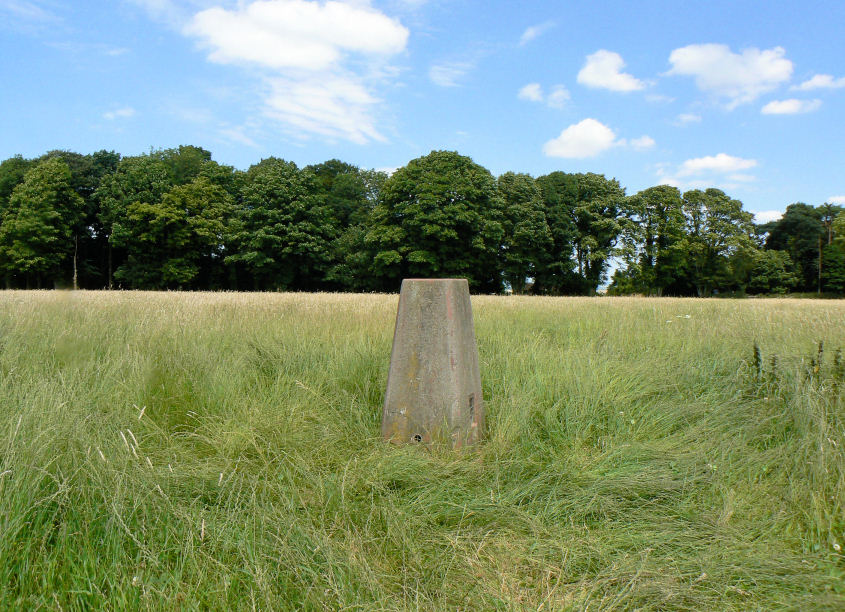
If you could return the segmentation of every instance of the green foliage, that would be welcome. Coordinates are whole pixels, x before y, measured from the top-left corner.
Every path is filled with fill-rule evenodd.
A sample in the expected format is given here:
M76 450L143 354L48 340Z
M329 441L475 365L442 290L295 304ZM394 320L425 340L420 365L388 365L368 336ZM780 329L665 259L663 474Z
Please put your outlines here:
M146 289L189 288L200 272L202 264L208 264L223 258L223 247L228 220L231 216L232 203L230 197L223 188L213 184L205 177L197 177L193 182L173 188L156 203L132 202L127 208L125 217L112 236L113 244L125 249L128 255L126 262L117 271L114 277L130 286Z
M321 287L332 257L331 242L338 234L337 222L330 207L316 194L314 174L309 170L300 170L294 163L274 158L268 158L253 166L246 173L237 215L232 225L231 241L233 253L225 258L228 263L245 265L253 279L255 288L280 290L289 288L312 289Z
M823 248L823 259L825 263L822 278L823 285L826 291L832 292L840 294L845 294L845 241L839 241Z
M533 178L526 174L517 174L509 172L499 177L497 183L498 194L504 208L502 221L504 232L501 267L504 278L515 294L522 293L529 278L536 279L538 272L538 262L546 260L553 244L552 235L546 220L541 191Z
M566 174L562 172L555 172L537 179L542 191L546 210L546 216L554 241L553 251L539 276L541 285L548 293L594 293L604 279L611 255L622 228L621 215L624 198L624 190L616 179L609 179L595 173L579 174ZM574 253L577 276L573 276L571 259Z
M426 156L415 159L395 172L384 184L379 201L372 213L371 228L366 237L367 244L373 253L372 274L383 279L385 288L395 289L403 277L466 277L474 291L499 292L503 285L498 267L499 255L504 235L502 220L502 204L497 193L495 180L489 171L456 152L435 151Z
M34 163L33 161L24 159L21 155L17 155L0 162L0 216L1 218L8 205L9 199L16 186L22 182L27 171L31 168Z
M715 189L680 191L665 185L648 188L628 198L619 182L599 174L554 172L537 178L508 171L495 180L488 170L455 152L438 151L411 161L392 176L333 159L303 168L276 158L265 159L245 172L219 164L201 147L184 145L127 158L106 150L87 155L55 149L32 161L17 155L0 163L0 233L5 241L0 256L6 286L67 284L72 270L73 286L85 288L113 287L115 275L122 288L273 289L363 291L392 291L408 276L452 276L468 278L474 292L526 291L538 294L592 295L605 281L612 262L616 269L609 290L610 294L679 295L741 294L745 292L823 291L833 296L843 290L842 207L827 203L815 208L801 203L791 205L781 220L756 227L740 202ZM52 230L48 204L38 209L27 202L19 224L15 219L26 197L20 196L9 211L11 198L29 170L48 161L60 161L70 170L69 186L82 200L62 209L62 229ZM195 197L209 197L208 210L223 209L222 231L211 244L200 240L190 221L199 208ZM190 192L174 192L176 199L164 200L175 187L190 187ZM800 277L795 284L790 261Z
M756 245L754 239L753 214L743 210L740 201L731 198L720 190L711 188L704 191L692 190L684 193L684 210L687 220L687 234L685 247L690 281L699 297L711 295L718 286L732 288L738 285L744 289L743 280L746 265L750 265Z
M331 262L324 279L332 289L365 290L377 288L378 284L370 280L369 267L371 263L365 241L371 213L378 200L381 188L387 179L387 173L363 169L334 159L323 163L306 167L304 171L314 173L315 197L329 208L338 226L339 236L331 243Z
M149 156L162 161L167 169L172 185L183 185L190 182L200 175L203 169L211 160L211 153L200 147L189 145L180 145L178 148L152 151Z
M784 251L764 250L756 250L753 255L753 267L751 271L747 291L751 293L760 293L783 294L791 290L800 283L800 278L788 253Z
M69 256L72 238L84 215L84 201L71 186L71 173L66 163L59 158L51 158L39 163L26 172L22 182L14 188L0 224L0 264L7 275L18 274L25 276L28 284L34 281L39 285L44 281L61 282L60 266Z
M71 186L84 200L84 213L74 230L73 247L75 263L74 270L78 268L81 286L101 288L107 279L106 261L103 256L107 246L107 237L100 221L100 205L94 194L104 178L115 171L120 161L120 155L112 151L103 150L87 155L61 150L54 150L45 154L40 159L60 159L67 164L71 174Z
M823 231L823 227L818 213L813 207L803 203L796 203L788 206L783 217L767 226L768 234L766 245L767 249L787 251L801 272L801 282L799 288L804 291L811 291L817 289L819 244Z
M644 190L628 198L625 205L627 215L622 227L621 246L618 250L624 263L624 272L614 278L614 288L617 293L638 293L648 295L662 295L678 283L684 276L686 263L685 220L681 195L677 188L665 185L661 185ZM627 281L623 289L623 277Z
M565 189L568 184L568 175L561 172L555 172L548 175L539 177L536 182L541 191L544 207L544 212L551 236L552 243L545 255L537 264L538 269L534 289L536 293L559 294L583 293L584 288L581 279L574 270L575 266L572 257L574 244L577 234L577 230L567 207L563 202Z
M128 234L124 227L128 221L127 216L130 205L135 204L155 205L171 187L167 166L160 160L147 156L122 158L115 172L104 177L94 194L94 198L99 204L98 217L102 234L107 242L107 286L111 289L113 281L113 271L125 263L127 255L125 249L120 248L120 239L114 237Z

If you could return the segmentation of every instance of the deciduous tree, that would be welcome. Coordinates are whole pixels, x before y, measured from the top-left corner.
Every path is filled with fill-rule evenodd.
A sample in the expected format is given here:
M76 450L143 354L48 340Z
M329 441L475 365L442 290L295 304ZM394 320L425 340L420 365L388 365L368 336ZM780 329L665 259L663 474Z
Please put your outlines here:
M14 188L0 226L0 260L7 274L19 274L24 276L29 287L33 282L40 287L44 281L60 282L71 276L68 270L62 270L62 264L71 260L74 228L78 227L84 214L84 202L72 187L70 170L65 162L56 157L39 163L27 171L22 182Z
M254 288L280 290L293 288L300 289L320 289L324 287L325 275L331 261L331 241L338 235L338 224L329 207L316 196L315 176L311 171L300 170L294 163L270 157L251 167L246 174L237 218L233 224L232 239L233 253L225 257L228 263L242 266L245 271L253 277Z
M731 287L741 281L744 275L739 272L738 266L744 266L756 247L754 240L755 232L752 213L743 210L741 201L728 197L722 190L711 188L705 191L691 190L684 193L684 210L687 222L686 252L688 274L698 296L710 296L717 287Z
M504 277L514 293L522 293L529 278L536 279L538 271L538 263L548 258L548 251L552 245L552 235L546 221L541 192L534 179L530 175L508 172L499 177L497 183L498 193L503 205L503 220L504 238L501 257L502 261L501 265Z
M382 280L384 289L396 289L402 277L466 277L474 291L497 292L501 290L502 280L498 265L504 231L502 223L502 204L497 193L495 180L489 171L466 157L450 151L434 151L428 155L413 160L398 170L385 182L380 202L373 211L371 228L365 239L373 254L371 273Z

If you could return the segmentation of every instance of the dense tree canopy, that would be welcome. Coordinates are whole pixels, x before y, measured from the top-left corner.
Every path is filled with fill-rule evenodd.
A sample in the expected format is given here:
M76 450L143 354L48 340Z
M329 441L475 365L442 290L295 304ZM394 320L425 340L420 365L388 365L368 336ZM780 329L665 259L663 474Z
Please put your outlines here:
M389 174L360 168L336 159L303 167L272 156L243 171L214 162L210 151L190 145L127 157L108 150L85 155L56 149L33 160L15 156L0 162L0 271L7 287L49 287L187 289L394 291L403 277L467 277L474 292L590 295L610 281L609 292L617 294L682 295L806 292L845 293L845 212L840 205L792 203L781 219L756 227L741 202L715 188L686 191L662 184L628 196L619 181L599 174L556 171L537 178L509 171L497 177L468 157L449 151L434 151Z
M385 288L395 289L403 277L465 277L473 289L496 292L501 289L502 278L498 273L498 260L504 234L502 223L502 203L497 192L495 180L489 171L465 157L453 152L436 151L424 157L413 160L406 166L396 171L384 184L378 205L373 210L371 226L365 240L374 252L372 272L386 281Z
M522 293L526 288L529 279L535 279L538 273L541 260L546 259L553 245L552 235L548 226L541 192L536 182L530 175L508 172L499 177L497 184L498 193L503 207L503 218L504 240L501 253L501 269L504 280L514 293Z
M21 182L13 189L0 225L0 258L7 272L14 270L24 277L27 286L41 286L47 278L59 276L61 267L69 258L84 216L84 201L72 187L70 169L61 158L51 158L40 162L25 173Z
M686 220L683 207L684 202L678 189L671 186L661 185L646 189L630 197L625 205L626 217L622 224L620 256L625 265L626 291L658 296L671 291L686 276ZM623 282L620 275L619 282Z

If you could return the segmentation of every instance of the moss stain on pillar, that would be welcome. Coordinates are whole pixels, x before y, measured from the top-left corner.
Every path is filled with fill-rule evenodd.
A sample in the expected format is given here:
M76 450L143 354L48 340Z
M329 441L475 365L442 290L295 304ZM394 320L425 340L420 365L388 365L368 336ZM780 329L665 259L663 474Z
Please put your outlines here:
M456 448L475 443L481 439L484 426L484 410L477 350L468 285L466 279L404 279L401 287L382 422L382 434L385 439L398 443L446 440Z

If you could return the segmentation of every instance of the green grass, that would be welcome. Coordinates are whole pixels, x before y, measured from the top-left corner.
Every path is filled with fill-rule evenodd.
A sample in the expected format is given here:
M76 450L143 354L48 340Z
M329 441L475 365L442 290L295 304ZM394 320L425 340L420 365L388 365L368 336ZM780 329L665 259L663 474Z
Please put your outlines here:
M842 364L834 365L835 348L845 348L845 301L473 297L488 421L488 439L473 450L390 446L378 438L397 297L356 295L7 292L0 294L0 609L90 609L612 610L631 609L712 610L843 609L845 600L845 417ZM825 342L821 365L816 364L819 340Z

